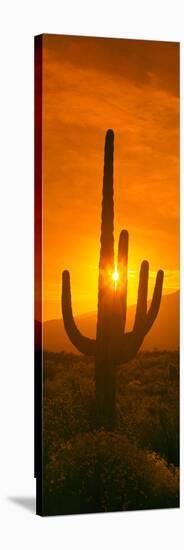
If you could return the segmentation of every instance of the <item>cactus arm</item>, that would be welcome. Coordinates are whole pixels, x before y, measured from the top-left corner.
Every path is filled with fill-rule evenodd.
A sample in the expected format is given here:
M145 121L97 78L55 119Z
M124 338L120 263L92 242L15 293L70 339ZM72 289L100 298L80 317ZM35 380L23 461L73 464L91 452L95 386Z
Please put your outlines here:
M139 350L144 338L144 336L140 333L136 332L133 330L130 332L128 332L124 334L123 335L120 343L116 350L114 357L115 364L120 365L126 363L134 358L136 354Z
M121 320L122 330L124 331L126 320L127 298L127 283L128 277L127 279L128 269L128 240L129 236L128 231L122 230L120 234L118 246L118 271L119 277L117 287L118 294L118 298L120 303L121 313Z
M158 314L160 306L162 294L163 281L164 277L164 272L160 269L157 273L156 281L154 290L151 304L147 314L146 327L146 333L149 331L153 324Z
M136 312L134 326L134 331L142 332L145 325L147 313L147 302L148 286L148 282L149 266L148 262L144 260L141 265L139 282L138 295Z
M78 350L80 352L87 355L94 356L96 352L96 341L92 339L86 337L81 334L76 325L73 317L72 308L71 298L70 277L69 272L65 270L63 273L62 282L62 311L64 326L68 336L72 343Z
M149 309L147 313L148 273L149 266L147 261L143 261L141 267L139 285L137 306L134 327L132 331L122 335L121 342L115 356L115 362L121 364L129 361L134 358L136 354L139 350L143 342L145 336L152 326L158 314L161 301L164 273L162 270L158 270L152 301Z
M161 270L158 271L154 290L151 304L149 309L147 313L147 304L148 282L149 265L147 261L143 261L141 266L138 296L137 306L134 327L134 332L139 333L144 336L146 335L152 326L158 314L159 309L161 301L162 291L164 272Z

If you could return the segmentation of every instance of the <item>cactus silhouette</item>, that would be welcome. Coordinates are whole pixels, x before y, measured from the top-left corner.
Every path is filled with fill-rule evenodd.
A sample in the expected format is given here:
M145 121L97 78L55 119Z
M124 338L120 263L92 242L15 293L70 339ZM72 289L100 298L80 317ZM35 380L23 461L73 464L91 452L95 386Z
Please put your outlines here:
M113 130L108 130L105 139L103 187L101 231L98 291L98 307L96 339L91 339L81 334L77 327L73 317L71 299L70 278L68 270L63 272L62 287L62 311L65 330L73 345L82 353L95 357L95 382L97 423L110 431L115 427L116 408L115 407L117 366L133 359L140 348L144 338L156 319L159 309L161 300L163 280L163 270L158 271L151 304L147 312L147 302L149 267L148 261L143 261L141 265L139 283L137 304L134 324L132 332L125 332L127 301L128 263L128 233L125 229L120 232L118 247L117 269L115 273L114 249L114 212L113 189L113 170L114 136ZM113 273L118 274L115 283L113 279Z

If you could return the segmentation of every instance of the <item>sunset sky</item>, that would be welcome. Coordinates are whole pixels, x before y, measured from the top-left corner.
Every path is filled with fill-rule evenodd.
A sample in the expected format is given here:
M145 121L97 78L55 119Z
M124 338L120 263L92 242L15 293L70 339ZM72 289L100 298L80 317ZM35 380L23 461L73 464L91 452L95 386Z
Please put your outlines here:
M115 136L114 173L115 212L115 252L121 228L129 230L129 271L128 304L136 303L140 262L146 258L150 264L149 296L151 296L157 269L163 269L165 273L164 294L175 292L179 285L178 269L179 175L179 45L175 43L129 40L120 40L44 35L43 44L43 319L61 318L61 286L62 270L70 270L74 316L97 310L97 294L104 144L105 133L108 128L113 128Z

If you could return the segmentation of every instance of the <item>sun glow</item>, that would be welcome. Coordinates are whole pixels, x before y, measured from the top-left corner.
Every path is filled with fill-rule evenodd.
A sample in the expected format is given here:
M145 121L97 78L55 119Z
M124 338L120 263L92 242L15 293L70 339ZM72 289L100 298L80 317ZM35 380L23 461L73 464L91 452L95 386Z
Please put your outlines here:
M117 287L117 282L119 278L119 274L117 270L117 268L115 268L115 269L112 276L114 281L115 291Z

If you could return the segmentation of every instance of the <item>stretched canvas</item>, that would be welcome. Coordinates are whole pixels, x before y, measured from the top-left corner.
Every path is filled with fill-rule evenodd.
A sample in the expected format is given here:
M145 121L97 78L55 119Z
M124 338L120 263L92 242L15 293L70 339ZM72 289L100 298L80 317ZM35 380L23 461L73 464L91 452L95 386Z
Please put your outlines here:
M37 482L37 514L48 515L174 508L179 506L179 44L173 42L51 35L45 34L35 38L35 475Z

